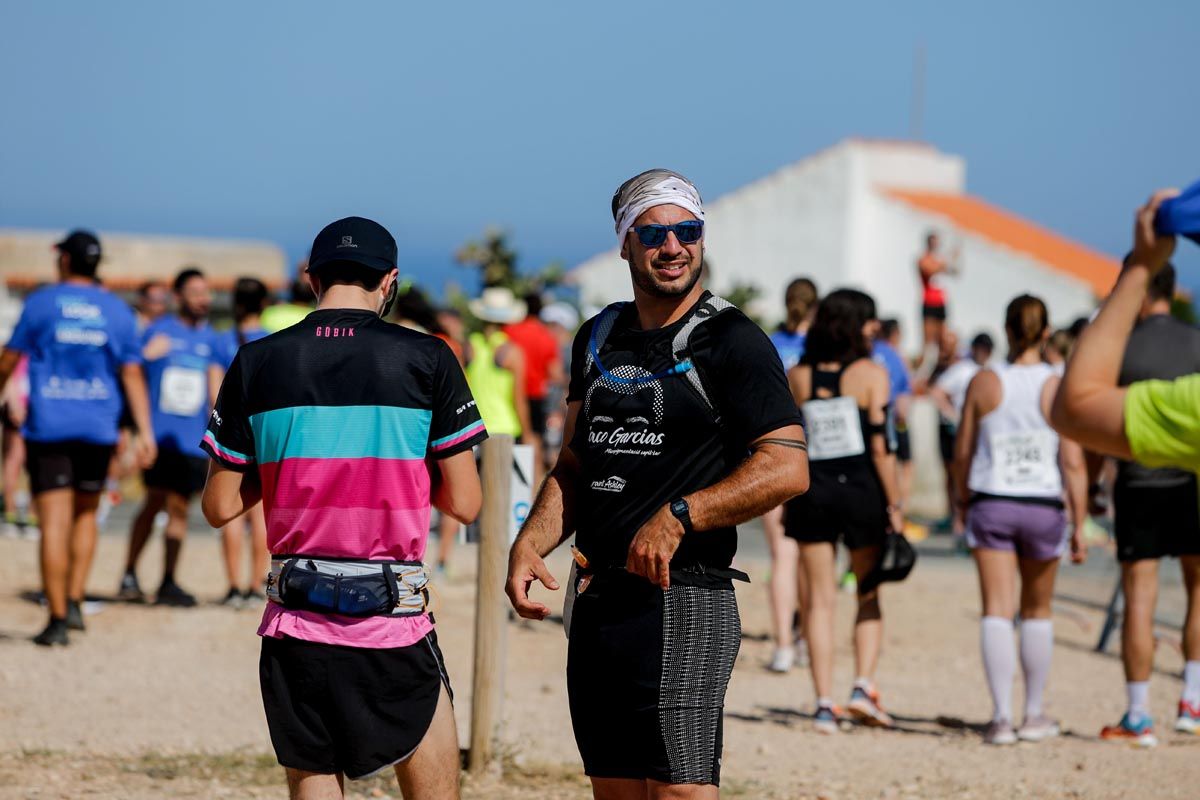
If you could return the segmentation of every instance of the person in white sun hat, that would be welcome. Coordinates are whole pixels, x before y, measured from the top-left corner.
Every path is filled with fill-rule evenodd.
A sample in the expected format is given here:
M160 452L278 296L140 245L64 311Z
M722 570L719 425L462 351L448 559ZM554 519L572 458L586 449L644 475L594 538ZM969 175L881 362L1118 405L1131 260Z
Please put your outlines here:
M523 354L502 331L503 325L523 319L526 313L525 304L516 298L510 289L502 287L489 287L484 289L481 297L469 303L470 312L482 322L482 330L469 335L466 372L469 384L487 429L494 435L507 434L520 441L525 432L531 430L528 399L525 390L525 364Z

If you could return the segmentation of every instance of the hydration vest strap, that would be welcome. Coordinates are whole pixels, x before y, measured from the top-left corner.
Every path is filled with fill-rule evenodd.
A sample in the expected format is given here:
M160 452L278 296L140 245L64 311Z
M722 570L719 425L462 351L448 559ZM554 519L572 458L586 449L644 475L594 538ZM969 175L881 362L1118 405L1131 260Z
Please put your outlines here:
M702 301L672 340L672 354L675 364L673 368L651 378L656 379L675 374L682 374L707 407L716 415L717 409L709 396L692 356L692 336L700 325L735 306L727 300L713 295ZM599 361L601 349L611 333L617 319L630 302L624 301L611 304L601 311L594 321L587 350L584 371L585 375L594 366L606 378L620 382L609 373Z

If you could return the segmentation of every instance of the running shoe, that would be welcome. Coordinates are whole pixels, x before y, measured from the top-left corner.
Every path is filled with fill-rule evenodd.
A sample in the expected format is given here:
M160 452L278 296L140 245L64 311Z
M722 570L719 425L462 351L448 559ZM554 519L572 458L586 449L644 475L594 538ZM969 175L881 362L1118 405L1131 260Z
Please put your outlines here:
M66 621L66 625L69 630L84 631L85 629L83 610L80 603L72 600L68 600L68 607Z
M68 622L64 619L54 619L52 618L43 631L33 638L34 643L41 646L68 645Z
M1060 725L1057 721L1042 715L1027 717L1017 732L1018 738L1024 741L1033 742L1038 742L1059 736L1061 731Z
M819 733L828 735L838 733L839 729L839 724L841 716L840 711L836 706L818 706L817 710L814 715L814 730Z
M141 603L145 602L146 597L140 586L135 573L129 570L122 578L118 592L118 598L125 601Z
M767 668L769 671L777 673L785 673L789 672L793 665L795 658L795 652L792 648L784 647L777 647L774 651L773 657Z
M164 581L156 594L155 604L178 607L194 607L197 599L173 581Z
M794 658L794 664L799 667L808 667L810 664L810 658L807 640L803 638L798 638L795 643L794 648L795 657Z
M219 604L230 608L241 609L244 603L242 594L238 589L231 587Z
M874 688L866 689L861 686L854 686L847 709L851 716L859 723L869 726L890 728L894 724L892 719L882 708L879 701L879 692Z
M990 745L1011 745L1017 742L1017 735L1014 731L1009 720L992 720L988 725L983 735L983 743Z
M853 594L857 592L857 578L853 571L847 569L840 581L840 587L844 592Z
M1133 717L1127 712L1116 726L1105 726L1099 736L1103 740L1126 742L1141 747L1153 747L1158 743L1153 731L1153 719L1148 716Z
M256 605L260 605L266 601L266 595L259 591L254 589L247 589L242 595L245 607Z
M1181 698L1178 708L1178 713L1174 728L1178 732L1196 734L1200 734L1200 705L1192 705Z

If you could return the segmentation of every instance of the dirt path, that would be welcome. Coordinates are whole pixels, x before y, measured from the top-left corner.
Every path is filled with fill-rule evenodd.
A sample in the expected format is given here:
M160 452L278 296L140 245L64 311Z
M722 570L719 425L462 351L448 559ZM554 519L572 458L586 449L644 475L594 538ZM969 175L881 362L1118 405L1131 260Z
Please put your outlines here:
M1051 712L1062 719L1069 735L1044 745L985 749L974 729L990 712L977 650L977 592L969 561L926 557L908 583L885 594L886 644L879 677L885 703L902 725L890 733L855 728L835 737L819 737L808 727L813 695L806 671L778 677L762 669L772 645L765 640L764 563L746 560L757 585L738 588L746 635L728 696L723 796L763 798L1045 798L1196 797L1200 739L1169 733L1182 658L1170 648L1161 648L1151 696L1164 744L1148 752L1096 741L1098 728L1120 716L1123 700L1120 662L1091 652L1100 618L1094 611L1069 606L1056 616L1057 652L1048 696ZM191 611L107 603L70 647L47 652L26 641L43 623L43 611L20 594L37 587L36 543L0 539L0 675L0 798L279 797L283 783L271 753L257 688L257 613L205 605ZM513 623L509 636L502 769L465 787L465 797L534 800L588 797L571 734L564 685L565 638L555 624ZM468 738L474 550L463 549L438 596L439 635L458 695L457 711L462 742ZM223 593L216 542L210 535L189 540L180 581L211 602ZM103 537L91 587L98 596L113 593L125 542L119 537ZM853 676L848 637L852 599L846 596L839 610L845 637L838 653L838 694L847 694ZM399 796L392 782L380 779L350 785L354 797ZM142 584L153 587L159 552L147 554ZM555 573L565 574L565 562L558 558Z

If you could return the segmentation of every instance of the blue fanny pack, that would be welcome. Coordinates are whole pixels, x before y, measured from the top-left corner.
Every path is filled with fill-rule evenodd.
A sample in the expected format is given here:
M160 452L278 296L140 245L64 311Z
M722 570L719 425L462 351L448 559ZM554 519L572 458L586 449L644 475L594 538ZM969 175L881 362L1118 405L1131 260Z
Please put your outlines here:
M353 617L390 616L415 616L425 613L428 603L428 575L421 562L345 560L302 556L274 557L267 583L267 598L287 608Z

